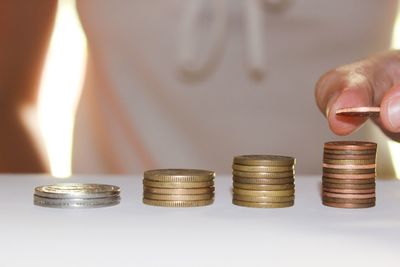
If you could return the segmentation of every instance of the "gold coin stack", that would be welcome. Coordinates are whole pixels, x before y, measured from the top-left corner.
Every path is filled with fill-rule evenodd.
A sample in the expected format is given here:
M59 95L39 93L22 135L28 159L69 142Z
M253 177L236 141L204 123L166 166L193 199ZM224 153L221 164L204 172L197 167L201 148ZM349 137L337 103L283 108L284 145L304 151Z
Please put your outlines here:
M376 158L377 144L370 142L348 141L342 141L340 142L325 142L324 149L322 187L322 199L324 205L339 208L367 208L375 206L376 197L375 193L376 163Z
M244 155L234 157L232 168L233 168L233 204L240 206L259 208L279 208L294 206L294 195L295 191L294 176L294 171L295 159L291 157L268 155Z
M143 203L154 206L173 207L194 207L210 205L214 202L214 181L215 175L214 171L189 169L157 169L157 170L144 171L143 190Z

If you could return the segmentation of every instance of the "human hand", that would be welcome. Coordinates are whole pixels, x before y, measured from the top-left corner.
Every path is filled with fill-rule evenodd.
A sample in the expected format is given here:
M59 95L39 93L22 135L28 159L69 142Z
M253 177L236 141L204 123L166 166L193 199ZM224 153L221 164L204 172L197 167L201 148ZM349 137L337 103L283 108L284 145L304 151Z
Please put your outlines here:
M347 135L358 129L368 119L357 117L346 117L336 116L336 110L340 108L368 106L381 106L380 117L374 118L374 122L390 137L400 141L400 51L389 51L351 64L342 66L326 73L320 78L315 87L315 96L318 107L325 115L327 119L331 130L338 135Z

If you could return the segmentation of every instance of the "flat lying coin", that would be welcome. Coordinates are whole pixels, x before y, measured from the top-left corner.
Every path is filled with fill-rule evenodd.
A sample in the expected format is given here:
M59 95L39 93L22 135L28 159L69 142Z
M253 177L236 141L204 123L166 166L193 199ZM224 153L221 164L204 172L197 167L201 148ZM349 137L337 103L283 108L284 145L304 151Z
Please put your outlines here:
M341 155L324 153L323 158L324 161L328 159L347 160L372 160L376 161L376 153L372 154L355 154L357 155L351 154L343 154Z
M378 117L380 113L380 107L348 107L346 108L341 108L336 110L336 115L340 116L353 117Z
M274 185L283 184L294 183L294 179L292 178L282 178L264 179L246 178L238 177L234 176L233 179L234 182L251 184L255 184Z
M103 198L87 199L88 198L76 199L62 199L48 198L34 195L34 205L43 207L58 208L95 208L112 206L116 205L120 203L120 196L115 196Z
M286 172L273 173L267 172L254 172L256 173L250 172L245 172L233 170L232 174L237 177L250 178L250 179L255 178L269 179L284 178L288 178L288 177L292 178L294 175L294 171Z
M99 198L111 196L119 195L120 189L118 186L101 184L93 184L71 183L60 183L62 184L57 184L41 186L35 188L34 193L35 195L43 197L52 198Z
M291 172L293 171L293 165L289 166L251 166L245 165L233 164L232 167L233 170L245 172L257 172L257 173L261 172L272 173Z
M246 207L259 208L283 208L290 207L294 205L294 201L284 202L270 203L266 203L250 202L233 199L232 202L234 205Z
M338 179L375 179L376 177L376 173L362 174L342 174L328 173L324 173L324 177Z
M234 157L234 164L246 165L261 166L287 166L294 165L295 163L295 158L283 156L271 155L241 155L243 156L238 156Z
M143 185L148 187L165 188L171 188L175 189L182 188L180 189L187 188L203 188L207 187L214 186L214 182L213 181L199 182L169 182L153 181L144 179L143 181Z
M373 207L375 206L375 202L371 203L360 204L352 203L342 203L328 202L324 202L322 203L326 206L338 208L368 208Z
M286 190L272 191L266 191L252 190L248 190L237 188L233 188L233 193L235 194L249 196L267 197L270 196L293 196L295 192L295 190L293 189Z
M274 190L278 191L279 190L283 190L294 189L295 187L294 183L280 184L276 185L272 185L254 184L249 184L243 183L233 182L233 187L235 188L242 189L253 190L258 191L256 190L262 191L266 191L270 190L270 191Z
M376 150L377 144L372 142L356 141L335 141L331 142L326 142L324 145L324 149L337 150L349 150L353 151L362 150Z
M375 193L363 194L345 194L331 193L323 191L323 196L335 198L355 199L362 199L373 198L375 197Z
M267 203L274 202L272 203L279 202L287 202L292 201L294 200L294 196L280 196L260 197L241 195L237 194L233 194L233 199L242 201L251 202L258 202Z
M325 147L324 152L324 154L335 155L364 155L375 156L377 151L375 147L375 149L359 150L344 150L326 149Z
M148 205L166 207L178 207L176 208L185 207L196 207L205 206L213 204L214 200L212 199L208 200L190 201L171 201L157 200L147 199L143 198L143 203Z
M346 184L366 184L375 183L375 179L337 179L333 178L323 177L322 179L325 184L325 182L329 183Z
M357 189L339 188L339 189L337 188L323 187L323 191L326 192L334 193L347 194L364 194L375 193L375 186L374 188L364 189Z
M213 171L206 170L188 169L157 169L155 170L149 170L144 172L144 179L149 180L155 181L170 182L202 182L214 180L215 174Z
M145 193L162 194L166 194L170 195L179 194L190 195L205 194L209 194L214 192L215 191L215 187L211 186L211 187L188 189L176 188L160 188L146 187L145 185L144 190Z
M366 165L375 164L376 161L375 158L371 158L373 159L359 159L355 160L353 159L349 160L343 159L325 159L322 161L326 164L335 165L351 165L349 166L356 165Z
M175 201L190 201L207 200L211 199L215 196L214 195L213 193L209 194L185 195L180 195L160 194L144 193L142 198L156 200Z
M324 196L322 200L325 202L345 203L353 203L360 204L371 203L375 203L376 199L375 197L362 199L352 199L340 198L326 197Z
M323 184L322 184L324 188L328 188L345 189L374 189L376 188L376 184L375 183L357 184L347 184L331 183L323 182Z
M376 169L375 167L370 169L346 169L328 168L324 167L323 170L324 173L328 173L345 174L372 174L370 173L376 174Z
M368 169L372 169L376 168L376 164L374 162L374 164L356 165L347 165L335 164L331 164L323 163L323 167L325 168L334 169L338 169L353 170Z

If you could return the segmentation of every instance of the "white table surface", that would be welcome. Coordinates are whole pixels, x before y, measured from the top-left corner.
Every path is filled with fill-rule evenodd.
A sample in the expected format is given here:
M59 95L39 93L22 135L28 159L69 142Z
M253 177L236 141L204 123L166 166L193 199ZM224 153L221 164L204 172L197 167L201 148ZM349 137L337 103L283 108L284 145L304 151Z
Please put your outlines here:
M34 186L59 182L61 180L44 176L12 175L1 175L0 180L0 263L0 267L17 266L150 266L228 266L324 266L400 266L400 181L377 181L377 206L373 208L356 210L329 208L321 204L319 189L321 178L316 176L296 177L296 201L294 207L281 209L256 209L239 207L231 204L231 177L221 176L216 178L216 200L212 206L196 208L163 208L144 205L141 201L142 189L140 177L117 176L80 176L61 181L76 182L93 182L114 184L121 187L122 200L120 205L106 208L78 210L57 209L37 207L31 203Z

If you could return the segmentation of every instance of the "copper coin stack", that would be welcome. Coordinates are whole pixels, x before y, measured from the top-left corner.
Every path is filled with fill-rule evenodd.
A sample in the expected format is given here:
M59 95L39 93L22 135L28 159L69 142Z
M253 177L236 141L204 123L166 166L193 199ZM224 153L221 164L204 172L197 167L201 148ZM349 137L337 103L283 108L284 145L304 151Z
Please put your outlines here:
M144 171L143 190L143 203L154 206L171 207L194 207L210 205L214 202L214 181L215 175L214 171L190 169L157 169L157 170Z
M291 157L268 155L243 155L234 157L232 168L233 168L233 198L232 203L239 206L258 208L279 208L294 206L294 195L295 191L294 176L294 171L295 159Z
M322 199L324 205L339 208L367 208L375 206L376 197L375 193L376 163L376 158L377 144L371 142L349 141L342 141L338 142L327 142L324 146L322 189Z

